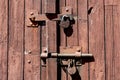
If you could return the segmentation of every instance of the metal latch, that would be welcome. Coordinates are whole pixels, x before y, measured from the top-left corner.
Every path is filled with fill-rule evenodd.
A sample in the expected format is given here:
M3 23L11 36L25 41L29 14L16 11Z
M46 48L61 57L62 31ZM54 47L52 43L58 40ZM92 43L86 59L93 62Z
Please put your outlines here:
M62 66L66 66L68 70L68 72L70 75L74 75L75 74L77 70L77 66L81 66L82 65L82 61L81 63L82 59L87 58L88 59L93 58L93 55L92 54L84 53L80 52L82 51L78 51L74 53L47 53L47 51L43 51L45 52L41 53L41 58L43 61L47 59L48 58L55 58L60 59L60 65Z
M73 25L72 20L73 22L74 18L72 14L72 8L68 6L69 7L63 7L62 10L61 14L48 14L50 13L44 14L39 14L39 12L35 10L31 10L31 11L27 13L27 26L30 27L28 26L33 27L39 27L37 26L44 23L48 20L55 21L59 21L60 26L64 28L68 28L72 23Z
M75 54L71 53L67 54L69 53L59 53L61 54L55 53L43 53L41 54L41 58L66 58L70 59L75 58L77 59L78 57L78 59L86 57L92 57L94 55L90 54L87 54L79 52L78 52L74 53Z

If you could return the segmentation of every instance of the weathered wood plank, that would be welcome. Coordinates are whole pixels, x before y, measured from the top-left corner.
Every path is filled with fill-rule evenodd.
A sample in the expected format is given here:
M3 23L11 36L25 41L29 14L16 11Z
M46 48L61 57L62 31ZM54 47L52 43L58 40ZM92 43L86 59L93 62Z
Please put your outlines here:
M40 80L40 30L37 26L36 28L31 27L27 27L27 25L26 27L27 23L25 23L25 57L24 72L24 79L27 80ZM27 17L27 13L31 11L29 10L37 10L39 13L41 10L41 0L25 0L25 13Z
M24 12L24 0L10 0L9 3L9 51L7 52L9 52L8 56L9 54L8 59L8 79L11 80L23 80L23 50L24 46L23 41L24 43L23 39L24 41L24 15L25 17Z
M56 13L56 0L44 0L45 2L45 13Z
M41 28L40 35L41 33L41 39L40 37L41 45L40 43L42 51L40 52L44 52L43 49L44 51L47 47L47 40L46 42L47 37L46 26L40 26ZM41 68L41 80L46 80L46 64L44 64L44 63L41 59L41 66L40 64Z
M113 79L115 80L119 80L120 78L120 76L117 74L120 74L120 62L119 64L120 58L120 44L119 46L120 38L120 22L119 24L120 20L120 15L119 17L120 13L120 6L113 6L113 23L114 21L113 26L114 34L113 32L114 36L114 55L112 60L113 60L114 65L113 70L114 68L114 74L112 75L114 75Z
M103 0L105 1L105 5L119 5L120 4L120 0Z
M96 2L96 0L90 0L89 2L88 0L89 9L92 8L90 13L89 14L89 52L92 53L95 59L95 61L90 63L90 70L89 68L90 72L90 79L88 80L105 80L105 67L104 52L104 13L103 0L100 0Z
M6 0L1 0L0 5L0 12L1 10L0 15L0 80L7 80L7 67L8 69L7 62L7 57L8 53L7 55L8 46L7 48L8 44L7 45L8 41L8 23L7 25L8 21L8 1Z
M78 22L79 21L75 20L75 24L71 25L66 31L67 35L66 34L67 38L67 47L79 46L77 45L79 45L78 42L79 42L78 39L78 28L77 24L78 26ZM74 0L66 0L66 6L70 6L72 9L72 14L73 16L77 16L78 15L78 11L77 6L78 8L77 0L72 1ZM74 78L72 77L68 74L67 73L68 77L68 80L70 80ZM76 79L75 77L74 79Z
M67 44L67 38L64 32L64 29L62 27L59 26L60 27L60 47L63 47L64 48L67 47L66 43ZM61 80L67 80L67 73L63 70L65 67L62 67L60 68L61 69L61 72L60 71L61 75L60 76L61 76ZM62 8L66 6L66 0L60 0L60 13L62 13ZM59 48L60 49L60 48ZM61 51L61 50L60 50ZM61 53L61 52L60 52Z
M113 60L114 56L114 31L113 27L114 29L113 22L113 6L112 5L110 6L105 6L105 38L106 42L105 40L106 50L106 80L114 80L114 74L113 76L114 72L114 64Z
M87 0L82 1L84 0L78 0L78 31L79 41L79 45L82 49L82 52L86 52L84 53L88 52L88 16L87 18L88 14L87 7L88 3L87 5ZM89 72L88 69L88 63L86 63L82 65L81 68L80 72L81 80L88 80L89 79L88 72Z
M70 47L74 46L78 46L78 29L77 22L78 24L77 20L75 20L75 24L73 24L70 28L66 30L67 35L68 33L67 38L67 46ZM66 0L66 6L70 6L72 9L72 14L73 16L77 16L78 14L77 6L78 8L77 0L72 1L74 0Z
M48 44L47 42L48 53L57 52L57 26L55 21L46 21L47 33L48 33L47 36L48 34L47 38ZM48 60L47 58L47 63L46 67L47 69L46 68L47 72L46 70L47 74L46 77L47 75L47 80L57 80L57 59L49 58Z
M66 40L67 39L65 33L64 34L64 29L63 28L59 26L60 28L60 46L65 47L66 47L66 43L67 45ZM65 0L60 0L60 13L62 13L62 8L65 7Z
M47 38L48 34L47 36L47 30L46 25L41 25L40 28L41 26L40 30L42 30L40 32L41 36L40 40L41 44L40 43L42 51L40 52L43 52L47 47ZM46 68L46 64L44 64L44 63L41 59L41 66L40 64L41 68L41 80L47 80L47 75L46 72L47 74L46 70L47 72ZM42 10L40 11L42 11L41 14L45 14L45 9L46 11L45 6L45 0L41 0L42 4L41 5Z

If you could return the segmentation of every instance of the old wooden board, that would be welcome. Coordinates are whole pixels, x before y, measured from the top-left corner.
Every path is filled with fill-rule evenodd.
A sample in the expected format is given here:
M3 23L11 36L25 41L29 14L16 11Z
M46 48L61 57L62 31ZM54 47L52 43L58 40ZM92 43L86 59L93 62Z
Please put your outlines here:
M0 5L0 11L1 9L0 18L1 18L0 21L0 80L7 80L8 76L7 75L7 68L8 70L7 62L7 57L8 59L7 55L8 56L7 52L8 48L8 43L7 45L8 41L8 1L6 0L7 1L1 0Z
M47 33L48 33L47 36L48 34L47 39L48 43L47 44L48 53L57 52L57 26L55 21L46 21ZM48 70L46 71L47 73L46 77L47 75L47 80L57 80L57 59L56 59L51 58L47 59L46 69Z
M118 34L120 30L118 21L119 21L119 16L118 18L119 12L119 6L115 5L106 5L105 8L105 39L106 45L105 43L106 49L106 80L119 80L120 78L120 77L116 75L119 74L120 67L119 69L118 65L119 67L119 61L118 63L119 59L119 44L118 46L117 41L119 41L119 36Z
M82 52L83 52L87 53L88 51L88 9L87 4L88 6L87 0L82 1L84 0L78 0L78 31L77 29L78 33L79 41L79 46L81 46L81 48ZM80 69L79 72L80 72L81 80L89 80L89 74L88 67L88 63L85 63L83 59L83 64Z
M114 66L113 67L113 79L118 80L120 79L120 76L117 75L120 74L120 66L119 68L120 64L119 62L120 60L120 45L118 43L120 40L120 34L119 36L120 30L120 26L119 28L120 22L119 24L120 19L119 15L120 13L120 9L119 11L120 7L120 6L113 6L113 30L114 38L113 36L114 44L113 42L114 52L113 51L114 55L113 56L115 57L112 58Z
M45 4L44 8L45 6L45 13L56 13L56 0L44 0Z
M113 6L105 6L105 34L106 44L105 42L106 48L106 80L111 80L109 79L113 80L115 78L113 77L114 71L114 66L113 68L114 64L113 60L114 56L114 47L113 49L114 45L114 37L113 39L114 36L113 29L114 31L113 26L114 28L113 23Z
M104 0L106 6L107 5L119 5L120 4L120 0Z
M60 42L59 47L61 47L66 48L67 44L67 38L64 32L64 29L63 28L59 26L58 29L59 27L59 32L60 36L58 37L60 37L59 44ZM67 80L67 74L65 70L65 67L59 67L59 70L62 71L58 73L60 73L60 78L61 80L65 80L66 79ZM60 4L59 2L60 6L60 13L62 13L62 8L66 6L66 0L60 0Z
M78 41L79 43L78 38L78 29L77 22L78 24L77 20L74 21L76 22L67 29L65 29L65 31L67 38L67 47L78 46ZM78 4L77 0L72 1L74 0L66 0L66 6L70 6L72 9L72 14L73 16L77 16L78 15L78 11L77 6L78 8Z
M27 24L26 22L25 24L25 49L24 53L25 53L24 61L25 59L24 63L25 61L24 68L24 79L27 80L40 80L40 31L39 26L34 28L35 27L27 27L26 23ZM27 17L28 14L32 13L31 10L35 10L39 12L40 14L41 8L41 0L25 0L25 16L26 14L25 20L28 20Z
M89 52L93 54L94 56L94 62L90 63L90 74L89 72L90 79L88 80L105 80L105 66L104 51L105 53L104 46L104 13L103 0L96 1L94 0L90 0L89 2L88 0L89 10L91 7L91 11L88 16L89 16Z
M11 80L23 80L23 59L24 41L23 42L24 38L24 15L25 17L24 12L24 0L12 0L10 1L9 2L9 41L8 45L9 43L8 56L9 54L8 59L8 79Z

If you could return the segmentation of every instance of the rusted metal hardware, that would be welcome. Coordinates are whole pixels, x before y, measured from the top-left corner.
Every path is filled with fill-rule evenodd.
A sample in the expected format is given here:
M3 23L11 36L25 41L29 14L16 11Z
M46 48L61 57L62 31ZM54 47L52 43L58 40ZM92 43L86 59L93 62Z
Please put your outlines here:
M63 28L67 28L71 25L71 21L75 20L74 19L72 15L63 15L61 18L60 22L60 26Z
M74 20L73 19L72 12L72 8L70 7L63 7L61 11L61 14L39 14L39 12L34 10L31 10L31 11L27 13L27 26L30 27L36 27L42 22L46 22L47 20L56 21L60 21L60 26L64 28L65 28L69 27L70 23L70 21Z
M77 71L76 65L75 62L76 64L75 60L71 59L69 61L68 68L68 72L70 75L74 75Z
M74 75L77 71L77 66L81 66L82 64L81 60L84 58L90 58L94 56L92 54L82 53L80 49L78 49L77 52L73 53L59 53L61 54L57 53L47 53L47 49L46 51L45 49L43 53L41 53L41 58L42 60L46 60L48 58L55 58L60 59L60 65L62 66L66 66L67 68L67 70L70 75Z
M41 54L41 59L43 63L41 64L44 66L46 66L46 59L51 58L57 58L58 63L63 69L64 70L68 72L70 74L68 75L73 75L77 73L75 72L77 72L79 67L80 67L86 62L91 62L91 59L93 59L93 55L89 53L90 54L86 53L82 53L82 48L79 47L81 46L66 46L68 47L61 46L60 49L60 53L49 53L48 49L44 47L42 50L43 50ZM88 60L89 61L84 61L84 60Z
M41 54L41 58L69 58L67 59L74 58L79 58L88 57L92 57L94 55L90 54L86 54L84 53L82 54L81 52L77 52L73 54L74 53L71 53L67 54L69 53L64 54L66 53L59 53L61 54L55 53L43 53Z

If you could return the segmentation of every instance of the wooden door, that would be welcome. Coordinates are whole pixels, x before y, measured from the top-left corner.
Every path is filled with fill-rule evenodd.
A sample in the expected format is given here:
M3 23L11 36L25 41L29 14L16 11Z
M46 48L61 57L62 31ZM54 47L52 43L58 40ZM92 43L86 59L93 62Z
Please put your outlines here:
M63 14L62 12L63 8L65 8L71 11L72 14L70 14L74 17L74 24L72 24L67 28L62 28L59 21L45 20L45 24L40 26L39 25L40 31L40 44L41 54L46 50L48 54L51 53L59 53L57 54L66 53L70 53L75 54L76 51L77 53L77 49L79 49L84 53L89 53L89 51L92 50L92 46L89 50L89 44L93 40L89 41L89 37L91 37L89 30L89 26L88 20L89 22L88 13L88 1L86 0L85 1L79 0L72 1L74 0L52 0L50 1L42 1L42 8L41 8L43 12L40 13L43 14L48 14L48 17L52 15L56 15ZM77 73L73 75L70 75L68 71L68 69L63 63L63 66L61 66L62 64L60 63L61 59L53 58L46 58L45 60L41 59L41 69L40 67L41 75L41 80L86 80L90 78L90 70L91 65L87 63L89 60L88 61L82 60L81 64L83 65L81 66L77 66ZM90 14L90 10L92 9L90 6L89 14ZM101 44L98 48L102 46L104 44ZM100 5L102 6L102 2ZM77 19L75 19L76 16ZM93 33L92 36L94 36ZM100 51L96 52L99 53L99 52ZM102 58L103 58L104 57L99 57ZM100 60L102 61L104 59ZM93 68L92 66L91 70ZM96 31L95 33L97 33ZM69 8L70 6L70 9ZM102 22L102 19L101 20ZM92 33L92 30L91 31ZM94 51L93 52L94 54Z
M120 0L1 0L0 5L0 62L0 80L120 80L120 62L119 64L120 58L120 44L119 46L120 38L120 16L119 18L120 12ZM77 70L75 74L69 74L68 68L68 64L64 65L62 61L67 61L67 59L54 58L50 57L52 53L62 54L67 53L75 54L77 51L81 51L83 53L93 54L93 59L80 59L80 65L76 66ZM62 19L56 15L63 15L62 12L63 7L67 12L71 11L71 14L74 19L74 21L69 27L65 29L60 26L60 21L53 20L53 18ZM33 26L28 15L33 15L37 12L39 15L43 14L50 18L41 22L37 21L37 25ZM43 59L41 56L42 53L48 53L49 57Z

